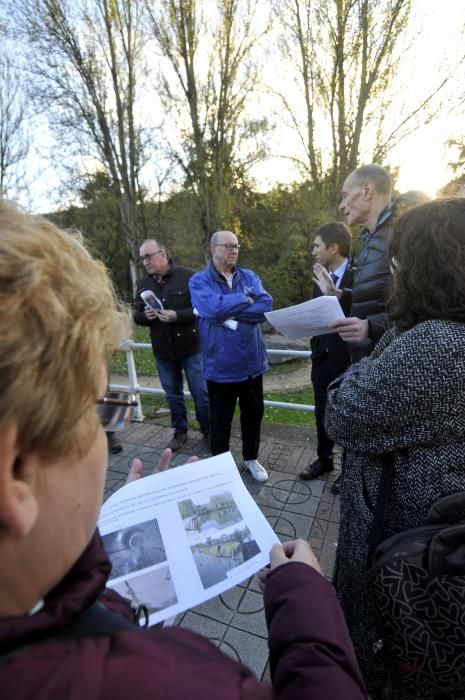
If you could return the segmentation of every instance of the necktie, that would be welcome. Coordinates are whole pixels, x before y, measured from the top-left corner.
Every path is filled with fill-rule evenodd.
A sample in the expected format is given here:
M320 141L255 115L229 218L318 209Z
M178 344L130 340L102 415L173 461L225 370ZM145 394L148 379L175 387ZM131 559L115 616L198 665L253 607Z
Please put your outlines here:
M335 286L336 286L337 282L339 278L340 277L333 272L330 272L330 276Z

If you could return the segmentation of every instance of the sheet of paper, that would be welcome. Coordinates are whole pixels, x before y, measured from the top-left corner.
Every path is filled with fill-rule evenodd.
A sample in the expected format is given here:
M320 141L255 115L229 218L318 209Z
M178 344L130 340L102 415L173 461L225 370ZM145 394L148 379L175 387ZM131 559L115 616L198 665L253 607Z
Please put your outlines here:
M141 293L141 297L147 305L156 311L164 311L164 307L162 301L150 290L143 290Z
M112 563L112 571L108 585L137 605L146 604L153 625L197 605L240 583L268 564L270 547L279 540L244 485L231 454L227 453L140 479L125 486L112 495L102 507L99 520L99 527L105 548Z
M264 313L267 320L281 333L292 339L296 339L315 336L335 332L329 327L332 322L344 318L344 314L336 296L322 296L291 307Z

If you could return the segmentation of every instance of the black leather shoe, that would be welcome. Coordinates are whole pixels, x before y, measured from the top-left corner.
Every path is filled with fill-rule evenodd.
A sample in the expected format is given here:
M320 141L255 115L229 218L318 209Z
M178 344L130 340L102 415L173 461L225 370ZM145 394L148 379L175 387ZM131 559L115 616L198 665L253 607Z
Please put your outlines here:
M331 493L335 495L339 495L341 491L341 475L339 475L333 484L331 488Z
M166 447L169 448L174 452L178 451L187 441L188 437L187 438L187 433L181 432L177 432L179 433L175 433L172 439Z
M311 480L316 478L322 474L333 470L333 459L321 460L318 457L314 462L309 465L306 469L299 474L299 478L305 480Z

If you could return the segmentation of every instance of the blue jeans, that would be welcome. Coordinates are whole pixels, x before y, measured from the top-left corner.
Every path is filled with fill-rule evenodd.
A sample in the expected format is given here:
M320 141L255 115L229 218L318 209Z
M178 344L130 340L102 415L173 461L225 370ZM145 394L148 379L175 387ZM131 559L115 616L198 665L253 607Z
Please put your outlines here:
M171 415L171 424L175 433L188 431L188 422L183 391L183 379L182 370L184 370L189 390L194 401L196 418L199 423L202 433L206 435L210 433L208 396L205 382L203 376L201 357L200 352L181 359L175 360L165 359L155 356L159 376L162 387L165 392Z

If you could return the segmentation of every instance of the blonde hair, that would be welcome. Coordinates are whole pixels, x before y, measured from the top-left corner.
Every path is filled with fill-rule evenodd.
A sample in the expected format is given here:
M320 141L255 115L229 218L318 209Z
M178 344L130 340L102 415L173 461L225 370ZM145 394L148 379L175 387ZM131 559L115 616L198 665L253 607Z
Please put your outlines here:
M47 220L26 214L0 198L0 427L12 422L17 425L20 448L26 452L35 451L48 458L60 458L70 451L81 451L90 438L89 431L96 430L97 422L93 407L102 389L102 371L112 351L116 349L128 328L127 315L119 310L114 291L103 264L93 259L80 242L57 228Z

